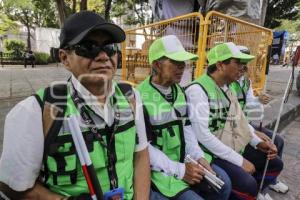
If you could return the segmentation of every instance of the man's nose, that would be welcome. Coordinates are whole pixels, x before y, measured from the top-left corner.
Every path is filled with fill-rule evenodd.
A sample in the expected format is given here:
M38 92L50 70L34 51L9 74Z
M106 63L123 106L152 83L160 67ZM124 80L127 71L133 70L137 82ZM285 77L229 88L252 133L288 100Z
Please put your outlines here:
M106 52L102 51L100 51L97 56L96 56L94 60L96 61L100 61L105 62L109 60L109 57Z
M185 67L185 63L180 63L176 65L177 67L177 69L183 70Z

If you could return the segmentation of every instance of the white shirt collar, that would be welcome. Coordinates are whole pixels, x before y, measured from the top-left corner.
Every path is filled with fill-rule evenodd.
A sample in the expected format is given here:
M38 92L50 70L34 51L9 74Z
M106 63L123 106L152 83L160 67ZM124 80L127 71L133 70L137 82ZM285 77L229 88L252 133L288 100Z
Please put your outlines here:
M98 101L97 97L89 92L74 76L75 75L72 75L71 80L72 84L73 84L75 89L78 93L79 96L84 99L88 106L98 115L103 118L108 125L111 125L113 122L114 111L111 104L110 103L110 99L115 93L115 88L116 82L113 81L111 90L106 98L106 100L104 104L102 104Z
M172 90L171 86L167 87L162 86L152 82L152 83L159 91L165 95L169 94L173 91Z
M75 90L77 91L80 96L81 97L85 100L91 102L89 101L93 101L97 102L98 101L97 97L90 92L79 82L77 78L72 74L71 81L74 86ZM113 82L111 90L108 95L106 99L106 104L112 95L113 96L115 93L115 82Z
M227 85L226 84L221 87L220 88L225 92L229 89Z
M245 78L243 75L238 81L238 82L242 87L243 84L243 80L244 82Z

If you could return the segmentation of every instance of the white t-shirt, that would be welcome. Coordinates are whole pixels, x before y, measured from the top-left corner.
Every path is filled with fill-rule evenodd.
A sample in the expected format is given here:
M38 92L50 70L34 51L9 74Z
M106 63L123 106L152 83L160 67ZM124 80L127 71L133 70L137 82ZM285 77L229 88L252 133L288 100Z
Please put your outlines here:
M208 123L209 119L209 106L208 97L204 90L199 85L195 84L187 88L186 93L188 101L189 115L190 120L192 125L192 128L199 142L205 146L208 150L220 158L232 163L238 166L242 166L243 161L243 157L232 149L224 144L214 135L210 132ZM250 129L253 137L250 143L254 148L261 140L256 135L252 126L249 124ZM228 87L225 86L221 88L223 91L227 91Z
M2 156L0 160L0 181L6 184L14 190L17 191L25 191L33 186L39 174L42 165L42 161L44 146L44 139L42 121L41 108L35 97L31 96L20 102L7 114L4 127L4 139ZM146 135L141 99L138 91L134 90L136 101L136 111L135 120L139 142L136 146L135 151L137 152L145 149L148 145ZM112 124L114 115L113 110L108 100L107 100L104 105L94 104L90 107L94 112L103 118L108 125ZM86 89L72 76L72 82L79 95L86 98L85 99L87 103L96 99L90 92ZM113 89L107 99L112 95L114 95L114 89Z
M177 177L175 178L181 179L184 177L185 171L185 164L171 160L168 157L165 153L149 144L150 165L152 170L162 172L167 175ZM184 126L183 132L184 130L185 147L185 151L186 155L190 155L193 159L197 160L205 156L202 150L198 144L195 134L192 129L191 125L188 126ZM157 89L165 95L169 95L172 92L171 87L165 87L152 83Z
M250 85L248 90L246 94L246 104L244 109L248 115L247 116L249 121L253 120L255 121L259 119L262 119L264 115L264 105L260 103L259 98L255 96L254 95L252 86L252 82L250 80ZM238 81L241 87L243 86L245 77L243 75Z

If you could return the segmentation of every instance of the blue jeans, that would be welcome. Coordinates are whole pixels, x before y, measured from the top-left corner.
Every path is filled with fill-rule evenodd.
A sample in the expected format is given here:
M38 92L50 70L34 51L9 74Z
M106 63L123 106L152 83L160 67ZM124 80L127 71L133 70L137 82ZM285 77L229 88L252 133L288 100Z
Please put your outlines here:
M249 145L247 145L243 154L243 157L250 161L256 167L256 172L252 175L248 173L242 168L227 161L219 158L214 159L213 163L223 168L230 178L232 183L232 193L230 199L233 200L237 200L246 199L251 200L255 200L258 192L258 188L260 184L264 167L266 160L266 154L260 151L255 149ZM270 184L271 184L281 171L283 167L282 161L278 157L269 161L269 163L264 184L263 189Z
M230 197L231 200L245 200L245 199L249 200L253 200L256 198L257 194L258 186L256 181L255 178L248 173L240 167L225 160L219 159L221 158L217 158L212 162L217 165L221 167L226 171L229 176L231 180L232 186L232 193Z
M282 137L277 134L276 134L275 138L274 143L277 148L278 152L278 155L281 159L282 157L282 156L284 145L284 141ZM262 127L260 130L260 127L253 124L251 124L255 129L256 130L260 131L264 133L270 138L272 138L273 132L272 130Z
M198 194L191 190L188 190L184 192L175 199L176 200L204 200L203 198L198 195ZM152 190L151 189L150 200L169 200L169 199L158 192L156 192Z
M226 200L228 199L231 192L231 183L230 179L224 170L219 167L218 166L213 164L212 168L224 182L225 184L219 193L214 192L209 194L204 193L199 190L195 187L193 187L193 189L188 190L179 195L175 200L222 200ZM151 190L150 200L169 200L169 199L158 192Z
M199 194L206 200L225 200L229 199L229 197L231 193L232 188L231 183L231 181L229 177L225 171L221 168L218 166L214 164L211 165L212 168L217 174L224 182L225 183L221 190L220 189L219 193L215 192L211 193L204 193L200 191L194 190L195 191Z
M279 158L282 158L282 156L284 145L284 141L282 137L277 134L276 134L274 142L275 146L277 147L278 153ZM263 127L261 129L260 127L253 124L251 124L255 129L256 130L260 131L264 133L270 138L272 138L273 132L273 131ZM277 182L277 178L275 178L272 182L271 184L276 184Z

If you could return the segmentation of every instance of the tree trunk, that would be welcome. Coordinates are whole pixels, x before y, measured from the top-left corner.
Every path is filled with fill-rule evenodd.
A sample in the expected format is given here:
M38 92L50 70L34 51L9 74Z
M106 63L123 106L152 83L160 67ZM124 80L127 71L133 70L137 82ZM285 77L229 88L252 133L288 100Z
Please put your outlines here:
M260 23L261 26L264 26L266 14L268 5L268 0L262 0L261 16Z
M27 23L25 26L26 26L27 32L27 48L31 50L31 38L30 40L31 36L30 31L30 27Z
M76 2L77 4L76 0L73 0L72 3L72 13L75 13L76 11Z
M81 0L80 5L80 11L85 10L87 10L87 0Z
M110 19L110 13L112 0L105 0L105 19L109 21Z
M61 28L63 24L66 17L65 4L64 0L56 0L56 3L59 15L60 22L60 26Z
M29 17L28 12L27 10L22 10L22 13L24 17L21 21L23 22L20 22L24 24L22 25L25 25L27 33L27 49L30 49L31 51L31 39L30 41L31 37L30 28L31 26Z

